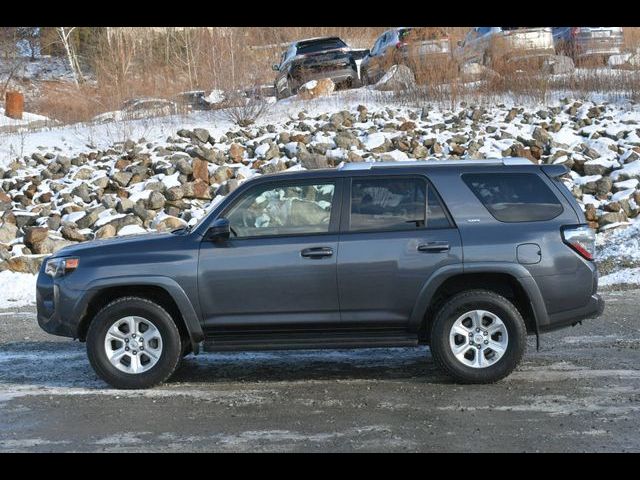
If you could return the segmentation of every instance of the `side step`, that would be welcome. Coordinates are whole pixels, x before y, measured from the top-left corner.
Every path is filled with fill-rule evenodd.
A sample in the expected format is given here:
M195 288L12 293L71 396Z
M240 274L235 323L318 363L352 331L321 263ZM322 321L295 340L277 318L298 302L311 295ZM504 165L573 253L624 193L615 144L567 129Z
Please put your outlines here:
M345 333L302 332L288 333L266 333L247 332L247 333L221 334L209 336L205 339L203 351L233 351L266 350L315 349L349 349L353 348L400 347L418 346L418 338L415 334L392 332L362 332L358 334L353 332Z

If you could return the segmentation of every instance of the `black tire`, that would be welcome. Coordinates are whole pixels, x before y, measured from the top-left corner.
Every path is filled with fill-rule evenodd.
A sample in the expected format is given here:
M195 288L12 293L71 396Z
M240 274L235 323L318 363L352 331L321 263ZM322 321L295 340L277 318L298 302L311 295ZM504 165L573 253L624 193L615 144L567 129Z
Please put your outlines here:
M160 306L153 302L144 298L134 297L122 297L110 303L99 311L92 321L89 327L86 340L87 353L91 365L100 378L115 388L124 389L142 389L152 387L165 381L175 372L182 355L183 347L179 331L174 321L168 312ZM149 320L157 327L162 339L162 351L156 364L147 371L135 374L120 371L108 360L104 345L106 333L115 321L126 316L139 316Z
M455 295L442 306L435 316L431 331L430 348L435 364L458 383L475 384L493 383L509 375L517 366L521 360L526 349L526 325L519 311L510 301L494 292L486 290L470 290ZM498 316L505 325L508 336L508 341L506 349L502 357L491 365L483 368L476 368L466 365L456 358L450 346L449 337L452 326L458 318L468 312L477 309L485 310Z

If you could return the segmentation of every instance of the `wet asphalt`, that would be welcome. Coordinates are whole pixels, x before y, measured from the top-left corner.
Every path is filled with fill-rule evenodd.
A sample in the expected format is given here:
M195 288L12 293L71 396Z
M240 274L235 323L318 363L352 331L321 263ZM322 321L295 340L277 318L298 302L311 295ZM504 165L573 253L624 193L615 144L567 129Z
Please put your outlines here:
M640 289L605 293L607 307L601 319L585 321L583 325L543 335L539 353L535 349L535 338L530 336L528 351L520 367L508 378L494 385L456 385L435 368L427 347L364 350L215 353L187 357L169 383L147 391L122 391L111 389L95 375L87 361L84 344L48 335L37 327L34 307L0 310L0 452L63 451L158 451L162 452L235 451L266 452L295 451L324 452L328 451L583 452L640 452Z

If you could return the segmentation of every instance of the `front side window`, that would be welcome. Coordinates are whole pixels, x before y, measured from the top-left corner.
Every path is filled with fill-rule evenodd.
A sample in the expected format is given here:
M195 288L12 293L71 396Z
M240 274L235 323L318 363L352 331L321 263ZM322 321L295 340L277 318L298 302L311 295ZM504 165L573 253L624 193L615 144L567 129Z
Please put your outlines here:
M562 213L563 208L558 199L540 177L532 173L482 173L480 174L466 174L462 175L463 180L476 196L496 219L503 222L521 222L551 220Z
M230 209L226 215L232 228L232 235L241 238L281 235L298 235L324 233L328 233L335 189L335 184L330 182L299 185L292 184L275 186L257 186L245 193Z
M404 230L426 228L450 228L450 223L437 196L424 179L418 178L382 178L380 179L354 179L352 183L349 231Z

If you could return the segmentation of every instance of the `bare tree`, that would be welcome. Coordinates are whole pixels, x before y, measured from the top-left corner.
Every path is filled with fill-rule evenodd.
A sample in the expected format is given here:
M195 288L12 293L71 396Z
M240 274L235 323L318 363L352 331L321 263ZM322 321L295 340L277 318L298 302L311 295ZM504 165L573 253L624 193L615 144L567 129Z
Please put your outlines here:
M0 70L0 76L5 77L2 81L2 89L0 94L3 99L11 82L24 64L24 58L18 55L16 42L17 38L17 28L3 28L0 34L0 55L2 58L2 67Z
M71 71L73 75L74 81L77 86L84 80L75 49L71 40L71 35L76 28L77 27L56 27L56 30L65 50Z

